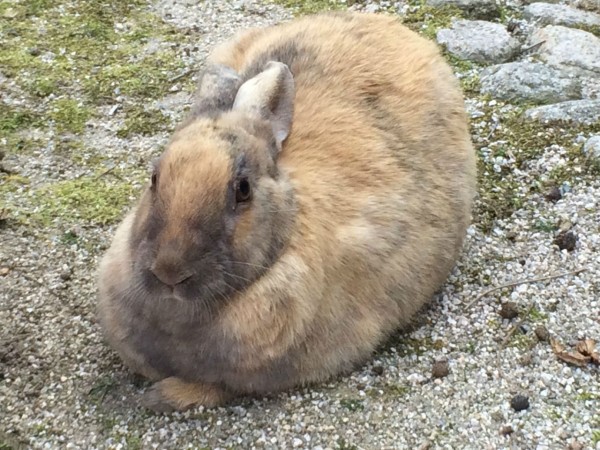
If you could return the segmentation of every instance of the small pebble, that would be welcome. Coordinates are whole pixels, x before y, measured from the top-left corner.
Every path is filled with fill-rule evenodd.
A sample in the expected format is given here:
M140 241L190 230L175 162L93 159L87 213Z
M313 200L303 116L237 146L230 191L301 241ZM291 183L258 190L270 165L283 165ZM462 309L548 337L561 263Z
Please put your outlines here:
M555 202L556 202L562 198L562 194L560 188L556 186L550 189L551 190L546 193L545 197L548 201Z
M66 270L60 273L60 277L63 281L67 281L71 279L72 275L71 271L70 270Z
M521 394L517 395L516 395L511 399L510 404L513 409L517 412L528 409L530 405L528 396L520 395Z
M540 325L538 326L537 326L534 332L539 341L546 342L549 340L549 333L545 326L541 325Z
M441 360L434 362L432 369L432 377L435 379L442 378L446 377L449 373L449 364L447 360Z
M584 449L584 445L578 441L576 440L574 440L568 445L567 450L582 450Z
M531 365L533 361L532 356L530 353L526 354L520 358L520 362L522 366L527 367Z
M500 433L501 435L506 436L511 435L514 431L514 429L509 425L508 425L501 428Z
M568 231L559 234L555 239L554 242L559 248L561 250L573 251L576 247L577 237L573 231Z
M509 319L513 319L517 317L519 313L518 306L515 302L507 302L502 304L501 308L499 313L502 318Z
M36 47L33 47L29 49L28 52L31 56L39 56L41 53L40 49Z

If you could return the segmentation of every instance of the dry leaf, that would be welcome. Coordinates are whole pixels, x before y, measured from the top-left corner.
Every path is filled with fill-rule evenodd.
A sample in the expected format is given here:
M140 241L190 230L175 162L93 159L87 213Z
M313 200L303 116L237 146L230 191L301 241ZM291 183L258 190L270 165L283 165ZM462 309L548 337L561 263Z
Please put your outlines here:
M551 345L554 352L556 354L560 353L565 351L565 347L556 340L552 339L551 340Z
M576 350L580 353L586 356L591 356L594 352L595 354L595 348L596 342L592 339L586 339L579 341L576 346Z
M570 364L575 365L579 367L584 367L590 362L591 358L590 356L586 356L580 353L569 352L565 351L565 347L556 340L552 340L551 344L554 352L557 356L561 360Z
M580 367L584 367L590 362L591 358L588 356L584 356L580 353L566 352L561 353L556 355L561 359L566 362Z

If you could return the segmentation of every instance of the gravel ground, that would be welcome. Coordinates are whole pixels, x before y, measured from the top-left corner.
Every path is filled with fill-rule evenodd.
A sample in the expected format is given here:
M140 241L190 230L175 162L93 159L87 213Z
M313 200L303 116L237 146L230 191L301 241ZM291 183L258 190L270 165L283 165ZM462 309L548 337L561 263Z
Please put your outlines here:
M173 34L143 41L142 54L149 55L174 47L181 64L169 74L168 89L152 98L136 96L113 89L110 101L95 103L82 129L62 131L53 93L38 101L26 87L26 72L17 77L0 74L2 104L39 113L44 120L26 131L27 152L7 148L3 164L0 215L0 448L174 448L436 449L441 448L482 449L600 449L600 371L597 365L572 366L556 357L547 335L571 349L584 337L600 341L600 177L567 155L572 145L582 146L592 131L557 130L567 138L553 143L556 130L548 129L548 145L519 167L511 157L491 161L487 152L502 136L502 121L517 108L469 93L468 107L473 119L473 136L482 157L483 176L508 168L515 183L511 213L489 220L485 214L495 206L483 190L463 255L440 295L419 317L413 329L393 338L374 355L373 361L350 376L326 384L261 399L243 399L228 407L157 416L138 407L135 401L147 384L129 373L101 339L94 315L96 297L95 270L126 204L135 198L151 158L159 154L171 129L189 105L195 74L211 47L244 27L273 23L290 18L292 13L278 6L252 2L162 0L155 4L136 3L135 9L164 20L186 37L175 46ZM120 132L131 118L126 112L139 103L166 116L167 124L157 132ZM119 194L120 203L97 206L82 181L89 182L98 196ZM0 2L0 14L7 23L17 19L21 2ZM570 168L553 190L546 188L563 165ZM76 79L70 96L87 101ZM58 151L74 139L78 152ZM7 134L2 143L10 148L13 136ZM10 26L2 27L2 36L10 36ZM3 123L15 117L5 113ZM513 283L545 278L539 282Z

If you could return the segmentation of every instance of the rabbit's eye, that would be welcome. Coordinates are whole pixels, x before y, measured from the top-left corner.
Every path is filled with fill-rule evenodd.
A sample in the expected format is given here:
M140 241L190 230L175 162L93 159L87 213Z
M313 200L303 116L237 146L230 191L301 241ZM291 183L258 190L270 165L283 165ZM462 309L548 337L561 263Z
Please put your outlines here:
M252 190L249 182L247 178L243 178L237 183L236 192L236 202L240 203L241 202L246 202L250 200L252 196Z
M151 183L152 187L155 187L157 182L157 174L158 173L154 172L151 177Z

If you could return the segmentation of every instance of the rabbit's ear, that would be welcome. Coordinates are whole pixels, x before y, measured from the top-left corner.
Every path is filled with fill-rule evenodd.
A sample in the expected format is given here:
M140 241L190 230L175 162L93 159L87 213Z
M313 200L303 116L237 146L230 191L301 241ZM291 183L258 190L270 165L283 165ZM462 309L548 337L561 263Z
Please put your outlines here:
M220 64L214 64L207 67L202 74L192 115L196 117L206 114L212 114L229 110L232 106L238 89L241 83L241 79L237 72L231 68Z
M259 74L245 82L239 89L233 105L233 110L241 111L257 115L270 122L279 152L283 142L288 136L291 128L294 106L295 86L293 76L287 65L280 62L270 61Z

